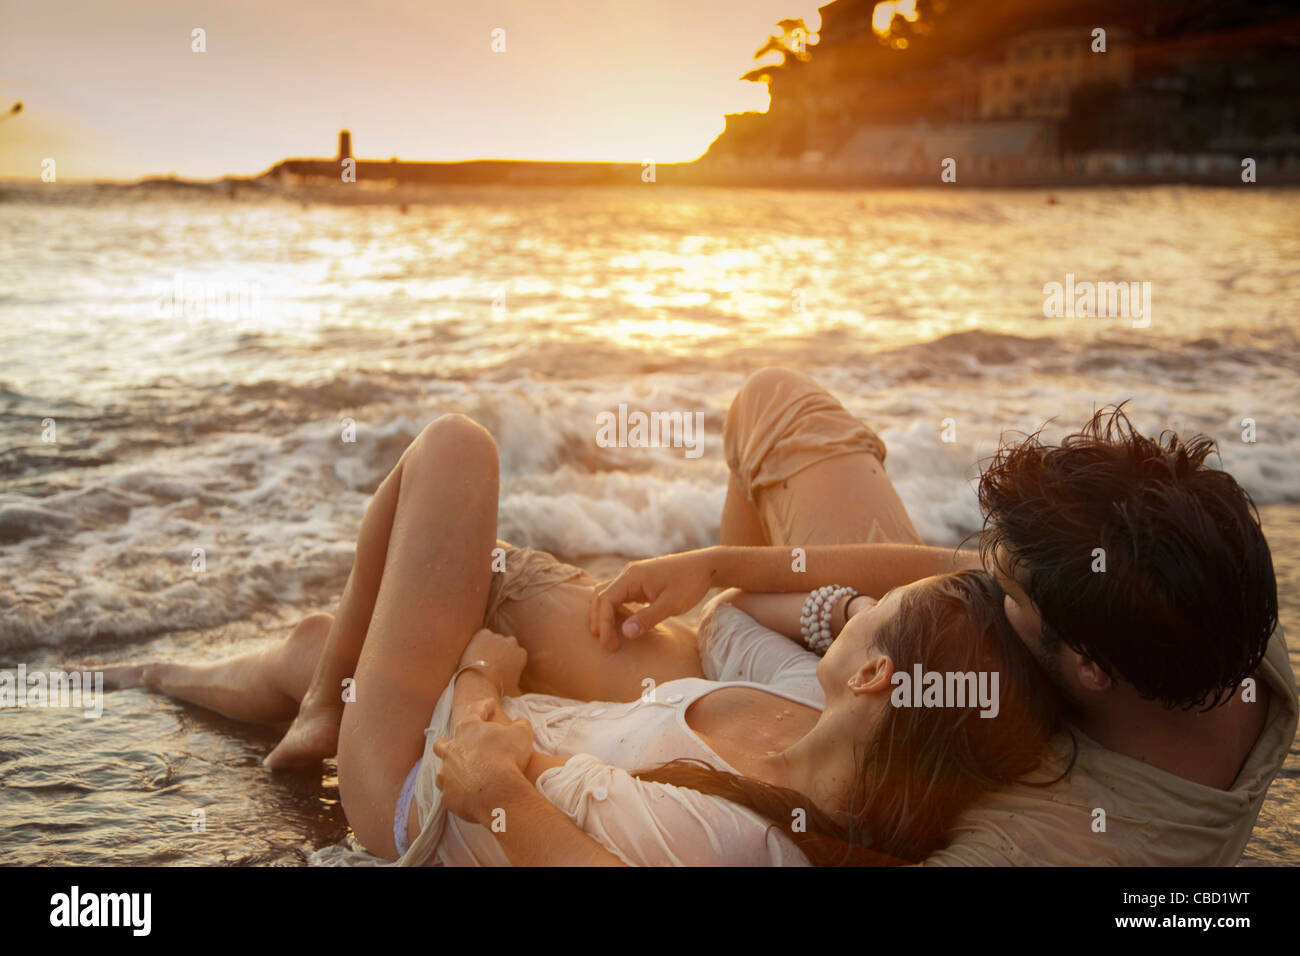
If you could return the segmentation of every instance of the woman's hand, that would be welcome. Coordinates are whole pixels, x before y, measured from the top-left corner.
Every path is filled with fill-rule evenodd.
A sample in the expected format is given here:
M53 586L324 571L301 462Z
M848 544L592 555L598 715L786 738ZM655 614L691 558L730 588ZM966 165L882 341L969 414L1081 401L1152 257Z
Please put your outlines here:
M618 576L594 589L589 611L589 629L610 650L618 649L620 633L615 623L620 607L629 601L649 605L629 615L621 626L621 636L632 639L642 635L669 617L687 612L699 602L713 585L714 569L711 548L637 561L628 564Z
M492 682L500 687L503 696L517 696L520 692L519 681L527 660L527 653L512 636L502 635L485 628L479 630L471 639L460 659L461 666L482 660L486 662Z
M522 788L531 787L523 773L533 752L533 730L526 719L507 723L496 702L486 699L474 705L457 723L450 738L440 738L433 743L432 751L443 761L435 780L447 809L463 819L489 827L493 821L493 813Z

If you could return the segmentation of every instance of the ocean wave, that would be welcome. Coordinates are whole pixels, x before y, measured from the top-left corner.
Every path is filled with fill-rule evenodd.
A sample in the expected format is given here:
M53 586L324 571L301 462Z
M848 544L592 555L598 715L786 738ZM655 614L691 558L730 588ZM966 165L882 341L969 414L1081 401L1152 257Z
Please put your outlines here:
M462 412L485 424L499 444L502 475L499 535L572 558L584 555L642 556L700 547L716 541L727 477L721 442L725 408L745 374L659 374L632 379L422 382L419 395L357 405L354 442L345 441L338 411L321 403L363 400L365 389L354 382L335 393L329 383L298 391L282 384L219 391L189 405L204 421L189 424L184 441L159 441L164 424L153 418L126 425L117 409L118 454L112 462L11 479L0 493L0 571L11 584L0 596L0 647L71 646L138 640L166 632L219 627L315 595L337 595L350 567L353 543L368 498L419 430L444 412ZM1005 431L1031 431L1048 422L1044 437L1053 441L1079 425L1101 403L1127 400L1138 428L1206 432L1218 440L1223 463L1261 503L1300 500L1300 426L1271 407L1260 407L1248 382L1210 391L1147 383L1028 378L1007 381L904 380L882 388L879 371L841 365L812 370L888 443L888 471L924 540L954 545L980 526L974 479ZM597 415L620 406L699 414L704 424L699 458L687 458L683 448L601 447L595 442ZM944 342L933 352L966 359L983 349L1029 349L1032 343L977 337ZM1241 441L1243 417L1255 417L1256 442ZM281 418L265 414L275 404L293 408ZM946 421L955 426L952 442L942 437ZM1015 366L998 354L992 368Z
M117 642L168 632L224 627L285 605L338 596L367 500L409 443L436 416L456 410L485 423L501 448L501 535L567 556L656 554L715 541L727 476L720 436L729 402L749 372L769 364L811 372L887 441L889 473L925 541L953 545L980 525L973 482L1004 432L1044 430L1054 441L1105 405L1123 401L1141 430L1203 431L1218 441L1222 463L1261 504L1300 501L1300 425L1288 411L1300 403L1300 345L1291 315L1299 235L1283 202L1252 190L1073 190L1054 206L1032 192L449 189L421 196L422 207L300 205L261 191L233 201L223 184L9 185L1 189L0 243L16 251L1 263L0 517L0 647ZM1044 318L1042 286L1071 274L1104 281L1151 281L1157 298L1150 328L1116 320ZM699 414L704 426L698 459L677 448L604 447L596 442L596 416L622 407ZM216 315L166 319L151 308L151 289L180 278L219 293L257 284L262 312L244 322Z

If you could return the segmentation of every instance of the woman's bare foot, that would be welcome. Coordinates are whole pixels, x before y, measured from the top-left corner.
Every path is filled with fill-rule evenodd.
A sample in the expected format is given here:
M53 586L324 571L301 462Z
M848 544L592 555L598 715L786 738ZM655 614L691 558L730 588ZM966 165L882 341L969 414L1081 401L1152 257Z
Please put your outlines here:
M286 658L304 662L310 660L312 666L299 672L303 690L294 692L300 701L297 713L283 738L262 763L270 769L287 769L311 766L336 755L344 704L339 694L323 695L312 687L318 662L326 644L333 619L330 614L313 614L300 622L280 651Z
M269 769L289 769L309 766L336 755L343 708L341 701L336 708L329 704L321 705L310 705L304 700L302 708L284 736L263 762Z
M338 730L329 728L329 706L311 706L312 696L307 692L332 620L329 614L313 614L301 621L286 640L218 662L195 664L166 661L152 661L104 666L92 657L81 664L79 669L92 669L101 673L108 688L139 687L192 703L237 721L280 725L294 719L294 725L271 765L288 765L333 754ZM341 720L341 702L333 719L335 729Z

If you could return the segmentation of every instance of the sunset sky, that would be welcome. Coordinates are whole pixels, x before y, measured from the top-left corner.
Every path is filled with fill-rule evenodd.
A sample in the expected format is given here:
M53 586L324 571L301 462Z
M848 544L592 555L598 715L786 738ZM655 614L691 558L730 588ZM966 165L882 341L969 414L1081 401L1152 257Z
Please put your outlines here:
M42 158L55 158L59 181L171 174L193 178L257 174L284 157L333 156L338 128L351 127L358 157L456 160L490 158L672 162L696 158L723 127L723 113L767 107L765 87L737 80L780 18L802 16L813 31L818 27L817 0L481 0L462 4L424 0L273 2L262 0L125 0L91 3L82 0L0 0L0 112L21 99L25 112L0 124L0 178L39 179ZM206 30L206 53L191 53L191 30ZM492 30L506 30L506 53L491 52Z

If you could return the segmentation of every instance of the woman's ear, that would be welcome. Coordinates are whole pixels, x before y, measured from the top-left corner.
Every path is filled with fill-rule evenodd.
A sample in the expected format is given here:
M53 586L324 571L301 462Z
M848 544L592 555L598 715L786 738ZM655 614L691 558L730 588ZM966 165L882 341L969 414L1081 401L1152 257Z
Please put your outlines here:
M874 654L849 678L848 685L850 691L856 695L887 693L891 688L894 669L892 660L888 656L881 654Z

